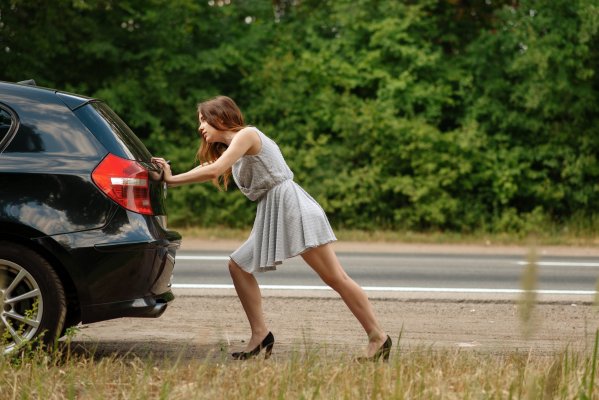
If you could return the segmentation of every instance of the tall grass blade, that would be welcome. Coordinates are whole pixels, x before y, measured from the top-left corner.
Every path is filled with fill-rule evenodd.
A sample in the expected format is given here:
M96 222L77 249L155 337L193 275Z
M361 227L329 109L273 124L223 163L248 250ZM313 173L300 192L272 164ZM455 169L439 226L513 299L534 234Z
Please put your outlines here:
M589 384L588 397L591 398L593 397L594 383L596 371L597 360L597 356L599 344L599 330L597 330L595 336L595 341L592 360L591 371L590 381Z
M519 314L522 324L524 337L529 338L533 331L532 317L537 299L537 291L536 293L538 278L538 263L536 251L534 247L531 247L527 257L527 263L523 271L521 281L522 295L519 302Z
M595 287L594 301L593 303L596 309L599 308L599 277L596 282Z

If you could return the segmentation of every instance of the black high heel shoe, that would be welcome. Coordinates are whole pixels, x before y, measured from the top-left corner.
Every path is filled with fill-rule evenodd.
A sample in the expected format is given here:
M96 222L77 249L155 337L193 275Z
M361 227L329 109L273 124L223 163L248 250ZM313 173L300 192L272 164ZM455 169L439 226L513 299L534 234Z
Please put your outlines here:
M382 358L384 362L388 362L392 346L392 342L391 338L387 334L387 339L379 349L370 357L358 357L356 360L359 362L375 362Z
M271 355L275 340L274 341L274 336L270 331L263 340L257 347L252 350L248 352L235 352L231 354L234 359L239 360L246 360L258 356L262 349L265 349L265 359L268 359Z

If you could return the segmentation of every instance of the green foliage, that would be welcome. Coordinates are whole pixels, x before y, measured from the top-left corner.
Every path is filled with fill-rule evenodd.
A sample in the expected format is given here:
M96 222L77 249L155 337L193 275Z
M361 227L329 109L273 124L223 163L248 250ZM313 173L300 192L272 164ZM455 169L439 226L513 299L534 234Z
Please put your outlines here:
M596 74L599 13L599 8L590 1L559 1L545 2L523 1L519 7L506 7L499 11L497 29L482 33L470 47L471 56L465 63L473 77L472 96L468 98L466 119L476 120L489 139L489 153L496 155L492 177L494 197L498 202L491 207L493 213L500 215L515 209L520 213L539 210L557 220L566 220L578 210L593 211L589 206L598 204L599 187L597 181L599 172L597 158L599 148L598 105L597 91L599 79Z
M250 124L256 125L280 144L297 180L324 206L333 224L347 228L530 232L545 224L593 221L599 201L599 80L598 76L599 8L592 0L537 0L472 2L457 0L393 1L363 0L268 2L255 0L173 1L60 0L48 5L40 1L0 1L0 50L8 62L0 63L0 80L36 79L38 83L102 98L132 126L154 154L170 158L176 173L193 167L197 141L196 103L219 93L235 97ZM177 224L248 226L252 223L254 206L237 191L219 192L209 185L196 185L169 190L170 220Z

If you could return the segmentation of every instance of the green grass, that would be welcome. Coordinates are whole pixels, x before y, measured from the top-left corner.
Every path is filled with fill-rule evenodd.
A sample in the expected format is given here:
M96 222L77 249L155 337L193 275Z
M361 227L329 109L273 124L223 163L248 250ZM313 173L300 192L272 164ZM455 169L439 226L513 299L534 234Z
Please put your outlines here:
M49 355L39 351L22 356L0 360L0 399L255 399L539 399L546 398L569 399L590 399L599 397L596 387L597 341L594 348L587 352L559 351L553 355L535 355L519 352L496 354L482 353L469 350L418 348L399 351L395 350L389 363L356 363L349 355L322 351L293 352L268 360L232 361L218 355L195 360L180 358L153 359L127 355L111 355L103 357L71 353L67 350Z

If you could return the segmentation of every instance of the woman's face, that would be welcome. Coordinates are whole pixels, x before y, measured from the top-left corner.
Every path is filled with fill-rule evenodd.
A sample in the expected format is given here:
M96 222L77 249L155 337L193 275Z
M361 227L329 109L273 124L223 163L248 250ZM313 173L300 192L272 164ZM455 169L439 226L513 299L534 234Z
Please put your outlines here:
M219 141L221 131L218 130L212 126L205 120L205 119L201 112L199 115L199 125L198 132L204 139L208 143L214 143Z

